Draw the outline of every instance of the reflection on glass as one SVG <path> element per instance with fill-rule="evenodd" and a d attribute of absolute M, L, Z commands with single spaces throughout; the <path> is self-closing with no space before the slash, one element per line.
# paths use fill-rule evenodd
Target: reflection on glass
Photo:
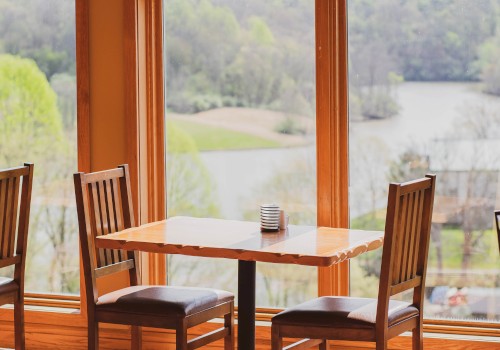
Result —
<path fill-rule="evenodd" d="M 166 0 L 165 5 L 167 108 L 167 198 L 168 216 L 183 215 L 259 221 L 259 204 L 274 202 L 290 214 L 290 224 L 316 224 L 315 145 L 314 0 L 287 2 L 212 0 Z M 316 296 L 316 268 L 257 263 L 257 306 L 285 306 Z M 237 265 L 235 261 L 179 256 L 169 256 L 168 261 L 168 284 L 207 286 L 237 291 Z"/>
<path fill-rule="evenodd" d="M 388 185 L 390 181 L 402 181 L 420 177 L 427 173 L 437 173 L 437 180 L 426 286 L 425 317 L 500 321 L 500 263 L 493 226 L 493 210 L 500 207 L 500 88 L 500 36 L 500 1 L 472 1 L 459 0 L 442 2 L 398 1 L 392 0 L 372 2 L 349 0 L 350 166 L 351 227 L 383 229 Z M 377 296 L 381 250 L 353 259 L 351 266 L 351 291 L 352 295 Z"/>
<path fill-rule="evenodd" d="M 72 174 L 76 169 L 76 106 L 74 2 L 63 0 L 5 0 L 0 2 L 0 168 L 18 166 L 30 161 L 35 165 L 28 244 L 25 282 L 27 291 L 79 294 L 79 272 L 78 235 Z M 12 272 L 0 270 L 0 275 L 7 276 Z"/>

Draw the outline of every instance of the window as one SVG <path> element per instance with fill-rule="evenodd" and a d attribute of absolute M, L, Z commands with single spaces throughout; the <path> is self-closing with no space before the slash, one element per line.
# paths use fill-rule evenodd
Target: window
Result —
<path fill-rule="evenodd" d="M 35 166 L 28 245 L 26 277 L 26 291 L 79 294 L 79 270 L 77 222 L 74 200 L 74 192 L 71 175 L 76 169 L 76 108 L 74 2 L 65 0 L 28 0 L 24 1 L 7 0 L 0 2 L 0 136 L 0 168 L 19 166 L 24 162 L 33 162 Z M 13 272 L 0 270 L 0 274 L 8 275 Z"/>
<path fill-rule="evenodd" d="M 498 137 L 500 130 L 500 40 L 499 1 L 374 1 L 348 0 L 349 29 L 350 203 L 351 226 L 355 228 L 374 228 L 383 229 L 388 183 L 420 177 L 429 172 L 437 174 L 437 180 L 426 286 L 425 317 L 435 319 L 444 319 L 500 321 L 500 263 L 493 225 L 493 211 L 500 205 L 500 151 Z M 374 296 L 377 292 L 381 250 L 360 257 L 351 261 L 351 295 Z"/>
<path fill-rule="evenodd" d="M 259 221 L 259 207 L 261 203 L 275 202 L 290 215 L 290 224 L 316 224 L 315 78 L 314 1 L 310 0 L 286 2 L 211 0 L 192 1 L 168 0 L 164 2 L 165 12 L 167 123 L 167 200 L 168 216 L 180 215 L 207 216 L 241 220 Z M 312 267 L 257 263 L 257 306 L 285 307 L 317 296 L 317 269 Z M 168 259 L 168 283 L 175 284 L 209 286 L 237 291 L 237 265 L 235 261 L 188 257 L 171 255 Z"/>

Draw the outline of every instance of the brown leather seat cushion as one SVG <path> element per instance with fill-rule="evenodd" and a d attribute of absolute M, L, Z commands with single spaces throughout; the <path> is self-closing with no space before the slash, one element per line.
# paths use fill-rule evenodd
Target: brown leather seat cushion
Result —
<path fill-rule="evenodd" d="M 97 306 L 97 310 L 143 314 L 145 313 L 159 316 L 178 315 L 184 316 L 196 313 L 235 299 L 232 293 L 220 290 L 204 288 L 178 287 L 170 286 L 131 286 L 104 295 L 98 298 Z"/>
<path fill-rule="evenodd" d="M 359 320 L 348 317 L 349 313 L 354 310 L 370 303 L 376 302 L 377 299 L 340 297 L 320 297 L 288 309 L 278 314 L 272 318 L 272 322 L 277 324 L 298 325 L 339 328 L 360 328 L 373 329 L 375 325 L 374 323 Z M 388 320 L 389 326 L 404 320 L 418 315 L 418 309 L 412 306 L 409 306 L 399 311 L 396 311 L 390 315 Z"/>
<path fill-rule="evenodd" d="M 13 279 L 4 277 L 0 277 L 0 294 L 4 294 L 16 291 L 19 287 L 18 285 Z"/>

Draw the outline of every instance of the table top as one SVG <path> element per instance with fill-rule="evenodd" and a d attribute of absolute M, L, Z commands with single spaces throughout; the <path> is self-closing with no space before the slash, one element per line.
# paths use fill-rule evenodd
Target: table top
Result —
<path fill-rule="evenodd" d="M 136 250 L 155 253 L 178 254 L 195 256 L 225 258 L 242 260 L 306 265 L 313 266 L 329 266 L 354 257 L 365 252 L 379 248 L 383 243 L 383 232 L 308 226 L 289 225 L 288 229 L 273 233 L 261 232 L 259 222 L 253 222 L 206 218 L 183 217 L 179 216 L 129 229 L 96 238 L 96 247 L 130 250 Z"/>

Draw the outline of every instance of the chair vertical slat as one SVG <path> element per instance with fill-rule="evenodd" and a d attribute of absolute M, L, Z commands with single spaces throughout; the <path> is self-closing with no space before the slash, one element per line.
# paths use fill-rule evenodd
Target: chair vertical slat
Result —
<path fill-rule="evenodd" d="M 397 248 L 400 246 L 400 239 L 401 223 L 404 210 L 403 209 L 403 205 L 404 201 L 402 197 L 396 199 L 399 203 L 399 210 L 394 227 L 393 232 L 393 238 L 396 254 L 394 254 L 392 267 L 390 269 L 391 273 L 390 278 L 390 284 L 398 284 L 399 275 L 397 267 L 399 259 L 398 253 L 401 251 Z"/>
<path fill-rule="evenodd" d="M 4 225 L 5 209 L 6 211 L 5 200 L 5 192 L 6 192 L 5 188 L 7 179 L 3 180 L 0 180 L 0 259 L 3 258 L 2 252 L 3 250 L 3 242 L 5 234 Z"/>
<path fill-rule="evenodd" d="M 400 273 L 399 281 L 400 283 L 405 281 L 405 275 L 407 255 L 408 237 L 408 233 L 410 229 L 411 221 L 412 199 L 412 193 L 407 193 L 405 196 L 406 202 L 407 200 L 406 210 L 404 214 L 405 225 L 402 231 L 401 259 L 399 262 L 399 275 Z"/>
<path fill-rule="evenodd" d="M 118 230 L 120 231 L 124 229 L 123 215 L 122 210 L 122 204 L 121 200 L 120 193 L 119 183 L 115 177 L 113 180 L 112 178 L 113 194 L 113 200 L 115 205 L 116 225 Z"/>
<path fill-rule="evenodd" d="M 115 210 L 115 204 L 113 199 L 112 190 L 112 185 L 110 180 L 105 180 L 106 196 L 107 205 L 109 214 L 109 233 L 113 233 L 117 231 L 116 223 Z"/>
<path fill-rule="evenodd" d="M 499 253 L 500 251 L 500 210 L 495 210 L 494 214 L 495 216 L 495 221 L 497 233 L 498 243 Z"/>
<path fill-rule="evenodd" d="M 123 170 L 124 176 L 119 178 L 120 188 L 120 194 L 122 205 L 123 218 L 124 228 L 135 227 L 135 222 L 133 206 L 132 202 L 131 185 L 128 165 L 125 164 L 118 167 Z M 129 275 L 130 279 L 134 283 L 139 283 L 140 279 L 139 270 L 137 267 L 134 271 L 131 270 Z M 132 259 L 138 260 L 139 256 L 138 252 L 131 251 L 127 251 L 127 258 Z"/>
<path fill-rule="evenodd" d="M 102 235 L 107 235 L 109 232 L 108 210 L 108 207 L 106 201 L 106 193 L 105 182 L 101 181 L 97 183 L 98 189 L 99 209 L 100 209 L 102 229 Z"/>
<path fill-rule="evenodd" d="M 430 235 L 432 223 L 433 202 L 435 194 L 435 176 L 429 176 L 431 185 L 424 190 L 424 199 L 423 203 L 424 209 L 421 218 L 421 224 L 418 231 L 419 237 L 419 245 L 417 251 L 418 257 L 417 259 L 416 274 L 421 277 L 421 284 L 414 289 L 413 298 L 413 305 L 419 308 L 423 308 L 425 297 L 425 283 L 430 239 Z M 420 321 L 424 316 L 420 313 Z"/>
<path fill-rule="evenodd" d="M 407 208 L 408 202 L 406 194 L 399 199 L 401 208 L 398 215 L 397 225 L 394 232 L 395 236 L 395 254 L 392 267 L 392 284 L 396 284 L 400 283 L 400 277 L 401 279 L 400 270 L 400 265 L 402 253 L 403 239 L 406 222 Z"/>
<path fill-rule="evenodd" d="M 415 277 L 413 270 L 412 271 L 413 265 L 413 258 L 416 252 L 415 251 L 416 238 L 418 235 L 416 231 L 417 222 L 419 221 L 419 206 L 420 190 L 414 193 L 413 203 L 412 218 L 410 235 L 409 237 L 410 243 L 408 255 L 408 262 L 406 268 L 406 279 L 410 279 Z"/>
<path fill-rule="evenodd" d="M 8 230 L 6 226 L 7 222 L 8 202 L 9 182 L 10 178 L 6 178 L 2 183 L 2 187 L 0 201 L 0 234 L 1 232 L 0 239 L 0 258 L 7 258 L 6 252 L 8 243 Z"/>
<path fill-rule="evenodd" d="M 10 244 L 12 231 L 11 232 L 12 220 L 12 210 L 13 188 L 14 178 L 5 179 L 6 181 L 4 204 L 5 208 L 4 209 L 3 236 L 2 248 L 1 255 L 2 259 L 10 256 L 9 247 Z"/>
<path fill-rule="evenodd" d="M 131 187 L 129 173 L 128 169 L 128 165 L 124 165 L 120 166 L 123 170 L 126 175 L 120 179 L 120 184 L 121 196 L 123 208 L 123 216 L 124 224 L 125 228 L 135 227 L 135 221 L 134 214 L 132 208 L 132 200 Z"/>
<path fill-rule="evenodd" d="M 18 205 L 19 199 L 20 177 L 14 177 L 12 183 L 11 189 L 13 193 L 12 194 L 12 199 L 11 206 L 12 208 L 10 224 L 10 238 L 8 250 L 8 256 L 12 258 L 15 254 L 15 242 L 17 225 Z"/>
<path fill-rule="evenodd" d="M 408 277 L 407 276 L 407 267 L 410 265 L 409 260 L 409 256 L 410 252 L 409 251 L 412 246 L 411 239 L 411 232 L 413 228 L 414 220 L 413 214 L 414 208 L 414 193 L 407 193 L 408 201 L 408 208 L 406 218 L 406 226 L 404 232 L 404 238 L 402 254 L 403 253 L 400 269 L 401 273 L 400 281 L 406 281 Z"/>
<path fill-rule="evenodd" d="M 419 253 L 421 236 L 422 224 L 422 218 L 421 220 L 425 207 L 424 209 L 425 190 L 421 190 L 420 192 L 419 190 L 418 212 L 417 214 L 419 219 L 415 228 L 415 244 L 412 270 L 412 274 L 414 277 L 417 273 L 417 265 Z"/>
<path fill-rule="evenodd" d="M 113 200 L 112 189 L 111 181 L 108 179 L 103 182 L 106 192 L 105 194 L 108 211 L 108 215 L 109 231 L 108 233 L 113 233 L 117 231 L 116 225 L 115 214 L 115 204 Z M 121 261 L 120 256 L 120 250 L 112 249 L 113 262 L 116 263 Z"/>
<path fill-rule="evenodd" d="M 108 210 L 106 201 L 105 188 L 104 181 L 100 181 L 97 183 L 98 193 L 99 206 L 101 218 L 102 232 L 101 230 L 102 235 L 106 235 L 109 233 L 108 214 Z M 114 263 L 112 250 L 108 249 L 105 249 L 106 265 Z"/>
<path fill-rule="evenodd" d="M 98 191 L 98 187 L 96 183 L 91 183 L 89 190 L 91 193 L 90 197 L 92 210 L 91 210 L 93 217 L 92 224 L 94 224 L 95 234 L 97 236 L 101 236 L 103 233 L 101 215 L 100 205 Z M 97 249 L 98 267 L 106 266 L 107 262 L 107 258 L 106 254 L 105 249 Z"/>
<path fill-rule="evenodd" d="M 113 205 L 114 203 L 115 221 L 117 231 L 120 231 L 124 229 L 124 224 L 122 208 L 122 200 L 121 202 L 119 183 L 117 179 L 113 178 L 111 181 L 112 191 Z M 120 261 L 124 261 L 128 259 L 126 250 L 120 250 Z"/>

